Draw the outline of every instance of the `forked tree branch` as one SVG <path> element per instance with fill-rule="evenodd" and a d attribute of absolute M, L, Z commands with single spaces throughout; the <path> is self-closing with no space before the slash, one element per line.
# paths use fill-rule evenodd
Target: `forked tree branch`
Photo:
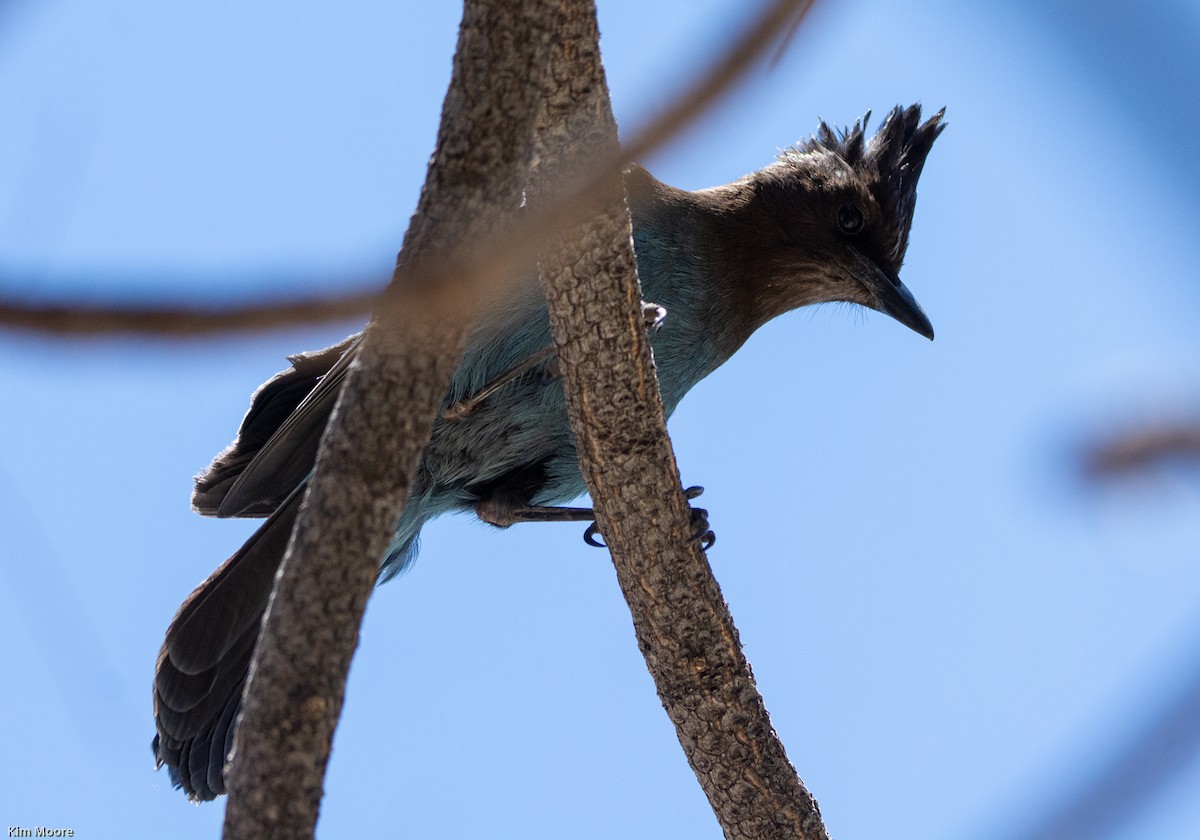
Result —
<path fill-rule="evenodd" d="M 728 838 L 825 840 L 827 835 L 815 800 L 801 783 L 773 729 L 741 647 L 737 630 L 704 553 L 691 537 L 691 518 L 670 441 L 642 315 L 630 218 L 619 173 L 609 172 L 596 214 L 545 252 L 542 268 L 570 418 L 584 476 L 630 610 L 638 643 L 685 753 Z M 615 158 L 619 142 L 601 62 L 593 0 L 564 0 L 548 72 L 545 106 L 538 124 L 535 171 L 529 188 L 530 204 L 553 199 L 553 185 L 572 181 L 596 153 Z"/>
<path fill-rule="evenodd" d="M 638 637 L 691 760 L 730 837 L 825 836 L 816 811 L 770 730 L 728 616 L 702 555 L 686 545 L 689 518 L 668 441 L 641 324 L 619 176 L 620 154 L 600 70 L 593 8 L 556 4 L 549 0 L 467 0 L 436 152 L 390 288 L 382 299 L 322 441 L 316 468 L 276 584 L 253 660 L 228 774 L 227 838 L 313 836 L 327 758 L 363 613 L 383 554 L 428 440 L 435 413 L 460 356 L 473 316 L 477 291 L 493 278 L 514 273 L 548 234 L 587 217 L 597 197 L 607 197 L 609 213 L 592 231 L 614 262 L 600 273 L 610 280 L 572 300 L 568 281 L 583 266 L 564 254 L 550 297 L 580 308 L 572 316 L 556 306 L 556 328 L 572 389 L 594 376 L 590 346 L 578 343 L 579 323 L 598 327 L 608 355 L 633 353 L 632 382 L 598 378 L 597 392 L 614 394 L 627 413 L 649 410 L 626 438 L 612 434 L 614 416 L 578 412 L 576 425 L 597 497 L 601 524 L 617 548 L 619 576 L 639 619 Z M 601 131 L 607 162 L 584 190 L 527 217 L 523 236 L 500 257 L 489 248 L 486 262 L 459 244 L 513 240 L 503 228 L 524 187 L 551 27 L 557 21 L 573 55 L 559 56 L 559 99 L 541 112 L 543 129 L 560 119 L 563 124 L 544 136 L 544 150 L 589 147 L 563 125 Z M 700 97 L 713 97 L 755 53 L 741 48 L 722 65 L 726 78 Z M 580 122 L 554 110 L 571 107 L 575 95 L 600 110 Z M 762 48 L 779 22 L 768 13 L 748 40 Z M 610 484 L 632 475 L 641 488 L 600 501 Z M 613 446 L 631 446 L 616 457 L 617 470 L 597 469 Z M 701 598 L 676 601 L 681 583 L 688 578 Z M 694 102 L 674 111 L 677 126 L 700 110 Z M 578 78 L 592 93 L 574 88 L 572 64 L 578 61 L 589 71 Z M 668 559 L 668 564 L 646 565 L 639 556 Z M 781 0 L 770 7 L 776 14 L 795 5 Z M 464 279 L 447 293 L 444 288 L 452 274 Z M 716 731 L 702 721 L 715 715 Z"/>
<path fill-rule="evenodd" d="M 428 294 L 427 283 L 410 282 L 424 264 L 442 259 L 462 244 L 488 238 L 518 203 L 528 165 L 534 115 L 548 43 L 547 20 L 554 16 L 554 0 L 467 0 L 437 144 L 418 207 L 408 230 L 392 287 L 369 328 L 322 440 L 316 467 L 273 592 L 253 659 L 231 757 L 224 829 L 226 838 L 311 838 L 314 833 L 330 746 L 343 701 L 345 682 L 368 597 L 431 432 L 433 420 L 462 351 L 474 312 L 465 297 Z"/>

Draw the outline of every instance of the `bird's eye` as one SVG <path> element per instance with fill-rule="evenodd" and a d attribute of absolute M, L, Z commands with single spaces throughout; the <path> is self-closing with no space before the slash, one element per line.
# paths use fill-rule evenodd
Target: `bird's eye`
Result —
<path fill-rule="evenodd" d="M 863 212 L 854 204 L 850 203 L 846 203 L 839 208 L 837 216 L 837 224 L 842 233 L 849 235 L 857 234 L 862 229 L 864 222 Z"/>

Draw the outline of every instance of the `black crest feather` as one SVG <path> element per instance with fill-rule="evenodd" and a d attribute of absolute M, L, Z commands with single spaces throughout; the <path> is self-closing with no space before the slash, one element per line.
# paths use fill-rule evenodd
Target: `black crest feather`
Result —
<path fill-rule="evenodd" d="M 899 266 L 905 253 L 916 200 L 916 185 L 933 143 L 946 126 L 943 108 L 922 124 L 920 104 L 905 107 L 895 106 L 870 140 L 866 140 L 866 128 L 870 112 L 852 126 L 835 130 L 822 120 L 814 135 L 783 153 L 782 160 L 799 162 L 807 156 L 833 157 L 842 166 L 849 168 L 868 188 L 894 228 L 894 262 Z"/>

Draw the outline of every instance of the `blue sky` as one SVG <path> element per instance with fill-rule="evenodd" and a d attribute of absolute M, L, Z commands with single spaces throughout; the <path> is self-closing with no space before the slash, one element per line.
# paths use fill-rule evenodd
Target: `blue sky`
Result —
<path fill-rule="evenodd" d="M 1200 414 L 1200 349 L 1194 104 L 1200 12 L 1192 2 L 1151 7 L 1126 22 L 1108 5 L 849 1 L 823 4 L 791 47 L 684 138 L 644 163 L 661 179 L 690 189 L 726 182 L 762 166 L 824 118 L 841 123 L 917 100 L 949 119 L 924 173 L 904 278 L 938 330 L 932 345 L 883 317 L 838 306 L 799 311 L 773 321 L 684 401 L 670 424 L 685 484 L 701 483 L 719 541 L 710 556 L 777 728 L 835 837 L 1003 837 L 1079 781 L 1177 686 L 1200 633 L 1200 488 L 1193 474 L 1165 471 L 1130 486 L 1093 490 L 1080 483 L 1076 457 L 1086 442 L 1127 425 Z M 11 296 L 218 301 L 360 284 L 389 272 L 431 153 L 460 13 L 455 4 L 170 3 L 45 1 L 0 9 L 0 291 Z M 0 333 L 5 433 L 0 443 L 0 623 L 3 669 L 0 825 L 73 827 L 81 838 L 215 837 L 223 805 L 190 806 L 151 766 L 150 678 L 162 633 L 181 599 L 247 536 L 252 523 L 200 519 L 187 510 L 191 478 L 232 436 L 252 390 L 295 350 L 323 347 L 358 325 L 171 343 L 129 338 L 70 342 Z M 429 525 L 418 564 L 372 599 L 334 748 L 320 836 L 545 837 L 721 837 L 653 692 L 607 557 L 583 544 L 580 525 L 520 526 L 501 533 L 463 516 Z M 627 134 L 650 119 L 754 6 L 727 0 L 600 3 L 604 51 L 618 119 Z M 1194 764 L 1115 837 L 1200 837 L 1200 768 Z"/>

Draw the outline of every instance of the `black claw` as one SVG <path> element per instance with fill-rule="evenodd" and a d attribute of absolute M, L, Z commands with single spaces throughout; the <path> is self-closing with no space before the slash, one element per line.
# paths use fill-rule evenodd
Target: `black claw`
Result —
<path fill-rule="evenodd" d="M 584 541 L 591 546 L 601 548 L 606 548 L 606 544 L 594 538 L 599 532 L 598 523 L 593 521 L 586 530 L 584 536 Z"/>
<path fill-rule="evenodd" d="M 691 508 L 691 515 L 692 529 L 690 540 L 699 542 L 702 550 L 706 551 L 715 544 L 715 534 L 709 527 L 708 510 L 700 508 Z"/>
<path fill-rule="evenodd" d="M 692 530 L 688 540 L 699 542 L 701 549 L 707 552 L 715 543 L 716 539 L 715 534 L 709 526 L 708 511 L 702 508 L 690 508 Z M 598 523 L 594 520 L 586 530 L 583 538 L 588 545 L 599 548 L 607 548 L 606 544 L 596 538 L 600 533 Z M 684 490 L 685 496 L 689 501 L 698 497 L 704 492 L 704 488 L 700 486 L 692 486 Z"/>
<path fill-rule="evenodd" d="M 691 508 L 692 532 L 690 537 L 691 541 L 698 541 L 702 550 L 707 552 L 715 543 L 715 533 L 709 528 L 708 511 L 702 508 Z M 684 489 L 685 496 L 689 501 L 700 496 L 704 491 L 703 486 L 694 486 Z"/>

